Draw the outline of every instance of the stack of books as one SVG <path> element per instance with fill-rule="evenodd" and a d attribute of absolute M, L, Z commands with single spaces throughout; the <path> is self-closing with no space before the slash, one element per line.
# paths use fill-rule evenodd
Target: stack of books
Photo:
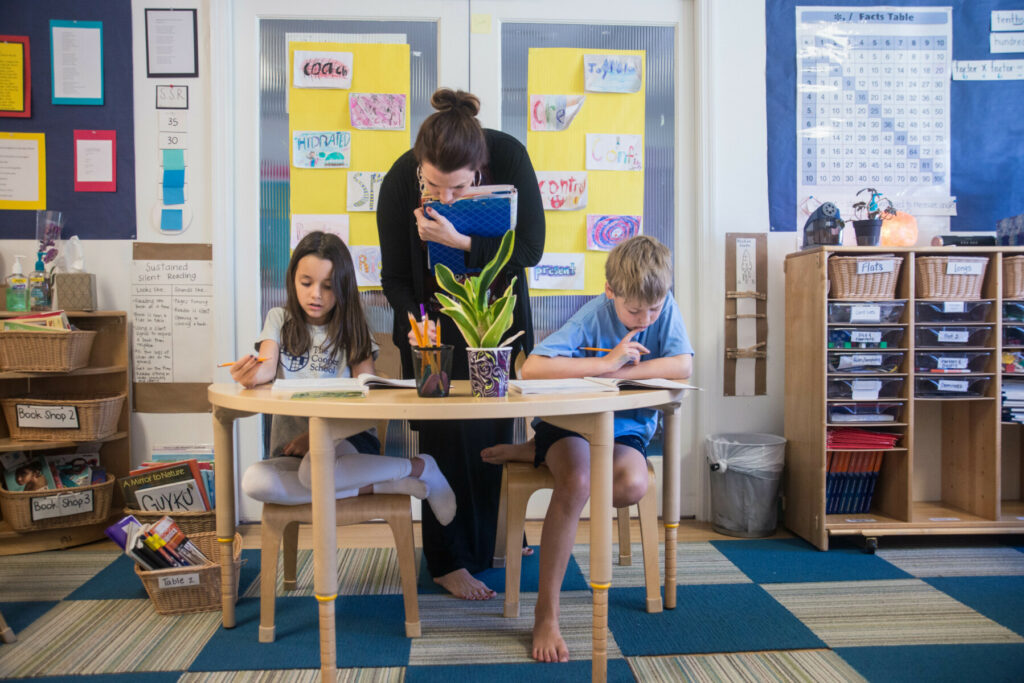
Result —
<path fill-rule="evenodd" d="M 150 460 L 130 472 L 128 476 L 117 479 L 128 508 L 135 510 L 169 513 L 178 512 L 199 512 L 212 510 L 215 506 L 215 492 L 212 448 L 208 453 L 191 453 L 192 457 L 183 460 L 181 452 L 154 453 Z"/>
<path fill-rule="evenodd" d="M 73 329 L 64 310 L 55 311 L 15 317 L 0 320 L 0 331 L 21 331 L 44 332 L 65 331 Z"/>
<path fill-rule="evenodd" d="M 901 438 L 901 434 L 897 432 L 884 432 L 855 428 L 829 428 L 827 432 L 827 448 L 834 449 L 882 449 L 895 447 Z"/>
<path fill-rule="evenodd" d="M 1002 421 L 1007 422 L 1015 422 L 1020 424 L 1024 424 L 1024 380 L 1018 379 L 1012 379 L 1004 377 L 1002 383 Z"/>
<path fill-rule="evenodd" d="M 152 524 L 143 524 L 130 514 L 105 530 L 106 535 L 120 547 L 145 571 L 182 567 L 209 565 L 211 562 L 181 530 L 175 521 L 169 516 L 164 516 Z"/>
<path fill-rule="evenodd" d="M 826 514 L 838 514 L 865 513 L 869 511 L 884 453 L 877 451 L 833 451 L 827 453 L 826 504 Z"/>

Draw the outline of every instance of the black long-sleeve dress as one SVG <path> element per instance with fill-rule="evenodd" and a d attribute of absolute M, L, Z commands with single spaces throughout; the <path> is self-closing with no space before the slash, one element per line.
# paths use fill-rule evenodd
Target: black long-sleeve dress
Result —
<path fill-rule="evenodd" d="M 458 511 L 453 522 L 442 528 L 427 505 L 423 507 L 423 546 L 430 573 L 436 577 L 464 567 L 473 574 L 492 565 L 502 468 L 481 461 L 480 450 L 499 443 L 512 443 L 513 420 L 461 421 L 425 421 L 418 424 L 420 450 L 433 456 L 455 492 Z M 448 316 L 437 316 L 436 281 L 428 269 L 426 250 L 419 237 L 413 212 L 422 203 L 415 158 L 410 150 L 395 162 L 382 182 L 378 204 L 377 219 L 382 261 L 381 279 L 384 293 L 394 311 L 393 340 L 400 352 L 404 377 L 412 377 L 412 358 L 407 336 L 410 329 L 407 312 L 419 316 L 420 304 L 427 304 L 433 319 L 441 319 L 443 341 L 454 345 L 452 378 L 469 379 L 465 340 Z M 510 260 L 496 283 L 500 294 L 515 275 L 517 300 L 510 333 L 524 329 L 526 333 L 513 342 L 512 358 L 521 350 L 528 355 L 534 344 L 528 287 L 524 268 L 537 264 L 543 252 L 545 233 L 544 213 L 536 177 L 526 149 L 515 138 L 499 131 L 484 129 L 490 159 L 482 177 L 486 184 L 513 184 L 518 190 L 516 240 Z M 471 249 L 466 255 L 467 268 L 481 268 L 496 254 L 501 238 L 472 237 Z"/>

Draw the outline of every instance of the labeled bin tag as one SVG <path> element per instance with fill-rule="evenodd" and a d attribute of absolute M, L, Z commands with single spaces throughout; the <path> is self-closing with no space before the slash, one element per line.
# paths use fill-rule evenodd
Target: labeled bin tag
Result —
<path fill-rule="evenodd" d="M 965 380 L 938 380 L 938 391 L 944 392 L 967 393 L 969 382 Z"/>
<path fill-rule="evenodd" d="M 853 323 L 875 323 L 880 322 L 881 313 L 879 305 L 869 305 L 859 304 L 850 307 L 850 321 Z"/>
<path fill-rule="evenodd" d="M 968 342 L 969 336 L 969 331 L 965 329 L 957 329 L 953 330 L 943 329 L 938 331 L 937 338 L 939 342 L 950 343 L 964 343 Z"/>
<path fill-rule="evenodd" d="M 946 275 L 982 275 L 984 270 L 985 264 L 979 261 L 958 261 L 950 260 L 947 262 Z"/>
<path fill-rule="evenodd" d="M 965 301 L 948 301 L 943 303 L 943 313 L 965 313 Z"/>
<path fill-rule="evenodd" d="M 881 332 L 877 330 L 853 330 L 851 333 L 851 342 L 856 343 L 881 343 Z"/>
<path fill-rule="evenodd" d="M 939 357 L 937 360 L 937 368 L 953 370 L 951 369 L 962 370 L 967 369 L 968 365 L 968 357 Z"/>
<path fill-rule="evenodd" d="M 857 261 L 857 274 L 887 273 L 894 272 L 894 261 L 890 259 L 882 260 Z"/>
<path fill-rule="evenodd" d="M 854 380 L 852 383 L 852 398 L 855 400 L 874 400 L 878 399 L 882 384 L 881 380 Z"/>

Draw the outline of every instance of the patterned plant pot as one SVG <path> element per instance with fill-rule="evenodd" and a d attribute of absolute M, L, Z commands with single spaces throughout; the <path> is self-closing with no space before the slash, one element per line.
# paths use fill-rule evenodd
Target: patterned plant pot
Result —
<path fill-rule="evenodd" d="M 500 348 L 467 348 L 469 371 L 472 393 L 473 397 L 504 397 L 507 393 L 512 347 L 504 347 Z"/>

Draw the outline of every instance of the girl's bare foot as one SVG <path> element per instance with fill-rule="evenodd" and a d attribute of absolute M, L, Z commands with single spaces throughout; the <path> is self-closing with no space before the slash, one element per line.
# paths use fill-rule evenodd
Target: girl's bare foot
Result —
<path fill-rule="evenodd" d="M 435 583 L 439 584 L 455 597 L 467 600 L 486 600 L 494 597 L 497 593 L 481 581 L 474 578 L 464 567 L 444 575 L 433 579 Z"/>
<path fill-rule="evenodd" d="M 483 461 L 493 464 L 502 464 L 506 462 L 524 462 L 533 463 L 534 459 L 535 447 L 533 439 L 522 444 L 498 444 L 494 446 L 486 448 L 481 451 L 481 457 Z"/>
<path fill-rule="evenodd" d="M 532 655 L 535 660 L 548 663 L 569 661 L 568 649 L 560 633 L 557 620 L 549 620 L 543 619 L 536 621 L 533 631 L 533 646 Z"/>

